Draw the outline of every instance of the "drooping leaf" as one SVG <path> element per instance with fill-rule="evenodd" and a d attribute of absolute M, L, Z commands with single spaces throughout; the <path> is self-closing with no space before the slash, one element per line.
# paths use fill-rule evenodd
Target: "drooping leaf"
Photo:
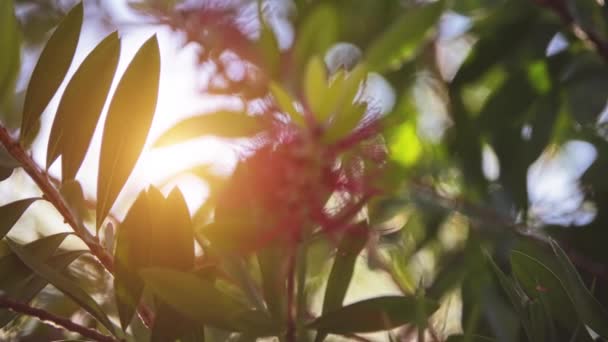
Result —
<path fill-rule="evenodd" d="M 160 71 L 160 55 L 157 38 L 153 36 L 143 44 L 127 68 L 118 85 L 110 104 L 104 128 L 101 149 L 97 187 L 97 209 L 96 223 L 99 228 L 113 205 L 117 197 L 132 171 L 145 143 L 152 121 L 156 106 L 158 91 Z"/>
<path fill-rule="evenodd" d="M 48 282 L 42 278 L 32 274 L 32 275 L 20 283 L 17 293 L 12 294 L 8 294 L 9 297 L 23 303 L 28 303 L 32 301 L 34 297 L 44 289 L 48 284 Z M 86 251 L 72 251 L 53 256 L 46 263 L 51 267 L 61 272 L 82 254 L 86 253 Z M 0 327 L 4 326 L 18 316 L 16 313 L 9 311 L 4 312 L 0 310 Z"/>
<path fill-rule="evenodd" d="M 29 253 L 25 249 L 9 239 L 7 242 L 10 248 L 28 268 L 32 270 L 39 276 L 47 281 L 67 296 L 73 300 L 82 308 L 98 320 L 102 324 L 113 334 L 115 334 L 115 330 L 113 325 L 102 308 L 82 289 L 71 279 L 63 275 L 51 267 L 35 256 Z"/>
<path fill-rule="evenodd" d="M 12 118 L 9 114 L 7 107 L 11 107 L 8 102 L 13 93 L 16 79 L 20 69 L 21 56 L 20 55 L 20 46 L 21 40 L 18 28 L 18 24 L 15 15 L 13 0 L 7 0 L 0 3 L 0 51 L 3 51 L 0 55 L 0 118 L 4 124 L 13 126 Z"/>
<path fill-rule="evenodd" d="M 593 330 L 604 338 L 608 338 L 608 312 L 593 296 L 587 288 L 576 269 L 566 254 L 554 240 L 551 240 L 551 245 L 556 256 L 560 267 L 559 274 L 564 287 L 574 302 L 576 308 L 582 320 Z"/>
<path fill-rule="evenodd" d="M 34 201 L 38 200 L 38 198 L 29 198 L 27 199 L 19 200 L 0 207 L 0 238 L 3 238 L 7 234 L 23 213 Z"/>
<path fill-rule="evenodd" d="M 186 119 L 178 123 L 162 134 L 156 141 L 154 145 L 158 147 L 182 142 L 188 140 L 205 136 L 216 136 L 222 138 L 235 138 L 250 137 L 263 131 L 265 125 L 260 117 L 250 116 L 240 112 L 220 111 Z"/>
<path fill-rule="evenodd" d="M 247 309 L 237 301 L 216 288 L 212 283 L 189 273 L 165 269 L 151 268 L 140 271 L 146 285 L 152 292 L 182 315 L 200 324 L 208 324 L 215 327 L 228 330 L 236 330 L 234 320 Z"/>
<path fill-rule="evenodd" d="M 84 158 L 108 94 L 118 61 L 120 50 L 120 41 L 117 33 L 113 32 L 98 44 L 95 48 L 85 59 L 69 82 L 59 104 L 51 131 L 47 148 L 47 159 L 46 163 L 47 169 L 61 154 L 62 158 L 62 177 L 64 181 L 74 179 L 79 168 Z"/>
<path fill-rule="evenodd" d="M 29 302 L 42 288 L 36 291 L 35 285 L 39 278 L 35 276 L 31 270 L 25 266 L 14 253 L 11 252 L 0 259 L 0 291 L 12 298 L 18 299 L 24 302 Z M 68 235 L 70 233 L 59 233 L 36 240 L 23 246 L 23 248 L 33 255 L 43 260 L 49 259 Z M 9 323 L 17 315 L 10 311 L 0 311 L 0 328 Z M 3 240 L 3 247 L 7 245 Z M 48 283 L 44 281 L 45 286 Z"/>
<path fill-rule="evenodd" d="M 437 22 L 444 9 L 445 1 L 441 0 L 409 10 L 392 24 L 385 33 L 375 40 L 367 50 L 366 59 L 369 65 L 371 71 L 376 71 L 381 72 L 391 68 L 399 67 L 402 63 L 413 56 L 421 46 L 429 31 Z"/>
<path fill-rule="evenodd" d="M 40 125 L 40 116 L 64 79 L 73 58 L 79 38 L 83 19 L 83 4 L 81 2 L 72 8 L 53 33 L 46 44 L 35 67 L 27 88 L 23 111 L 20 140 L 21 144 L 28 147 L 35 137 Z"/>
<path fill-rule="evenodd" d="M 292 97 L 288 93 L 285 89 L 284 89 L 277 83 L 271 81 L 269 88 L 279 107 L 284 113 L 287 113 L 291 120 L 300 126 L 304 126 L 304 121 L 302 116 L 295 108 Z"/>
<path fill-rule="evenodd" d="M 309 328 L 338 334 L 361 333 L 388 330 L 409 323 L 414 322 L 417 318 L 416 300 L 421 300 L 414 297 L 390 296 L 385 296 L 365 300 L 354 303 L 324 314 L 308 325 Z M 439 305 L 433 301 L 427 299 L 423 300 L 424 312 L 429 316 L 438 309 Z"/>
<path fill-rule="evenodd" d="M 352 278 L 357 257 L 360 253 L 367 242 L 368 232 L 368 226 L 364 223 L 360 223 L 346 232 L 339 245 L 335 258 L 327 283 L 322 310 L 323 314 L 339 309 L 342 305 Z M 324 340 L 326 335 L 320 330 L 317 334 L 315 341 L 319 342 Z"/>

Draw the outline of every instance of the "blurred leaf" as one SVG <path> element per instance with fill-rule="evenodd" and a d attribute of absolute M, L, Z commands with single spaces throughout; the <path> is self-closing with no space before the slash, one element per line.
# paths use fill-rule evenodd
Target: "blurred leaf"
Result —
<path fill-rule="evenodd" d="M 258 17 L 260 21 L 260 36 L 257 43 L 261 53 L 263 63 L 264 63 L 267 71 L 273 78 L 277 77 L 280 70 L 280 53 L 278 41 L 271 27 L 264 17 L 262 8 L 263 0 L 257 0 L 258 13 Z"/>
<path fill-rule="evenodd" d="M 582 320 L 594 331 L 604 338 L 608 338 L 608 313 L 592 295 L 585 285 L 576 269 L 565 253 L 554 240 L 551 240 L 551 245 L 556 256 L 560 267 L 558 273 L 565 289 L 568 293 L 574 304 Z"/>
<path fill-rule="evenodd" d="M 184 141 L 209 135 L 224 138 L 235 138 L 250 137 L 263 131 L 265 126 L 261 117 L 251 116 L 241 112 L 220 111 L 188 118 L 178 123 L 166 131 L 155 141 L 154 146 L 159 147 L 179 143 Z"/>
<path fill-rule="evenodd" d="M 324 55 L 326 51 L 338 38 L 338 25 L 340 18 L 334 7 L 326 3 L 317 5 L 310 14 L 306 16 L 297 30 L 298 34 L 294 49 L 295 69 L 298 74 L 297 79 L 305 69 L 306 65 L 311 57 L 317 55 Z"/>
<path fill-rule="evenodd" d="M 292 97 L 288 94 L 286 90 L 282 88 L 280 84 L 273 82 L 271 82 L 269 87 L 272 94 L 280 109 L 289 116 L 291 120 L 299 126 L 304 126 L 304 121 L 302 116 L 295 108 Z"/>
<path fill-rule="evenodd" d="M 188 318 L 200 324 L 208 324 L 225 330 L 236 330 L 234 319 L 246 309 L 240 303 L 219 290 L 210 282 L 202 279 L 192 274 L 178 271 L 156 268 L 149 268 L 141 271 L 140 273 L 146 285 L 153 293 L 178 312 Z"/>
<path fill-rule="evenodd" d="M 416 302 L 418 299 L 414 297 L 386 296 L 384 297 L 378 297 L 357 302 L 336 310 L 324 314 L 308 325 L 309 328 L 339 334 L 360 333 L 387 330 L 415 321 L 417 318 Z M 424 311 L 428 314 L 427 318 L 440 307 L 433 301 L 426 299 L 423 303 Z"/>
<path fill-rule="evenodd" d="M 67 296 L 76 302 L 78 305 L 89 313 L 108 329 L 112 334 L 116 333 L 113 325 L 102 308 L 85 292 L 71 279 L 61 274 L 38 258 L 30 253 L 25 249 L 9 239 L 7 242 L 11 249 L 27 267 L 33 270 L 37 275 L 46 280 Z"/>
<path fill-rule="evenodd" d="M 26 93 L 21 128 L 20 141 L 23 146 L 28 147 L 36 136 L 40 125 L 40 116 L 64 79 L 73 59 L 80 34 L 83 18 L 83 4 L 81 2 L 72 8 L 53 33 L 46 44 L 33 71 Z"/>
<path fill-rule="evenodd" d="M 491 338 L 477 335 L 470 336 L 470 337 L 463 335 L 452 335 L 445 341 L 448 342 L 492 342 L 497 341 Z"/>
<path fill-rule="evenodd" d="M 5 205 L 0 208 L 0 238 L 3 238 L 10 230 L 22 215 L 27 208 L 35 201 L 39 198 L 29 198 L 27 199 L 19 200 Z"/>
<path fill-rule="evenodd" d="M 13 299 L 23 303 L 28 303 L 32 301 L 34 297 L 44 289 L 49 284 L 46 280 L 37 276 L 32 275 L 24 279 L 20 279 L 20 286 L 16 289 L 16 293 L 9 293 L 8 296 Z M 52 268 L 61 272 L 75 260 L 87 251 L 72 251 L 53 256 L 45 262 Z M 19 315 L 11 311 L 0 311 L 0 327 L 4 326 Z M 11 277 L 15 281 L 15 276 L 13 275 Z M 0 275 L 2 272 L 0 269 Z"/>
<path fill-rule="evenodd" d="M 4 51 L 0 56 L 0 112 L 3 123 L 12 126 L 11 118 L 8 112 L 9 105 L 7 102 L 12 98 L 16 80 L 20 70 L 21 58 L 21 39 L 17 20 L 15 14 L 13 0 L 6 0 L 0 3 L 0 51 Z"/>
<path fill-rule="evenodd" d="M 257 252 L 257 257 L 262 279 L 262 290 L 267 307 L 272 316 L 276 322 L 284 322 L 287 314 L 285 302 L 286 294 L 286 267 L 285 250 L 280 244 L 272 244 Z"/>
<path fill-rule="evenodd" d="M 367 242 L 369 228 L 366 223 L 361 223 L 346 231 L 338 247 L 333 265 L 327 282 L 322 309 L 322 315 L 341 308 L 348 289 L 351 282 L 357 258 Z M 327 334 L 323 330 L 319 330 L 315 339 L 316 342 L 322 342 Z"/>
<path fill-rule="evenodd" d="M 104 128 L 101 149 L 97 187 L 97 207 L 96 226 L 100 227 L 113 205 L 117 197 L 132 171 L 142 150 L 151 125 L 157 101 L 160 70 L 160 55 L 157 38 L 153 36 L 143 44 L 127 68 L 118 85 L 110 104 Z"/>
<path fill-rule="evenodd" d="M 47 148 L 47 159 L 46 164 L 47 170 L 60 154 L 62 158 L 62 180 L 66 181 L 74 178 L 83 161 L 107 97 L 115 73 L 120 51 L 120 42 L 117 32 L 113 32 L 97 45 L 93 51 L 86 57 L 69 82 L 59 104 L 51 131 Z"/>
<path fill-rule="evenodd" d="M 320 57 L 316 56 L 311 58 L 306 68 L 304 82 L 304 93 L 307 105 L 315 118 L 321 123 L 327 119 L 322 116 L 322 108 L 324 100 L 324 97 L 328 90 L 327 83 L 327 76 L 326 67 L 323 61 Z"/>
<path fill-rule="evenodd" d="M 445 1 L 440 0 L 430 4 L 411 9 L 394 22 L 382 35 L 375 40 L 367 50 L 366 55 L 366 60 L 369 66 L 370 71 L 384 72 L 388 69 L 396 69 L 405 61 L 411 58 L 421 46 L 429 31 L 434 26 L 443 12 Z"/>

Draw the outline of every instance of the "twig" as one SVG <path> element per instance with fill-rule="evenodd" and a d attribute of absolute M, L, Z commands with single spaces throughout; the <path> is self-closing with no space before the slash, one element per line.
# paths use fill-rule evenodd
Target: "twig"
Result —
<path fill-rule="evenodd" d="M 289 257 L 288 263 L 287 278 L 287 316 L 286 339 L 287 342 L 296 342 L 296 329 L 294 301 L 295 282 L 296 260 L 296 256 L 294 251 L 292 250 Z"/>
<path fill-rule="evenodd" d="M 584 28 L 577 24 L 575 18 L 569 10 L 568 6 L 564 0 L 535 0 L 536 3 L 551 10 L 557 14 L 566 25 L 574 25 L 582 31 L 595 48 L 600 56 L 608 63 L 608 42 L 604 41 L 595 31 Z"/>
<path fill-rule="evenodd" d="M 20 165 L 42 191 L 44 199 L 51 203 L 64 219 L 64 222 L 71 226 L 76 235 L 85 243 L 92 253 L 109 273 L 113 274 L 114 268 L 114 263 L 112 255 L 100 244 L 99 240 L 90 233 L 84 226 L 80 225 L 62 196 L 43 170 L 37 165 L 31 157 L 16 140 L 12 138 L 9 132 L 4 126 L 0 125 L 0 141 L 7 151 Z M 149 327 L 151 326 L 154 318 L 150 309 L 143 305 L 139 305 L 138 312 L 144 324 Z"/>
<path fill-rule="evenodd" d="M 68 330 L 79 334 L 82 336 L 95 341 L 104 342 L 118 342 L 122 340 L 103 334 L 96 330 L 80 325 L 69 320 L 55 315 L 47 311 L 37 308 L 32 307 L 26 304 L 12 300 L 5 296 L 0 296 L 0 308 L 5 308 L 17 313 L 35 317 L 44 322 L 49 322 Z"/>

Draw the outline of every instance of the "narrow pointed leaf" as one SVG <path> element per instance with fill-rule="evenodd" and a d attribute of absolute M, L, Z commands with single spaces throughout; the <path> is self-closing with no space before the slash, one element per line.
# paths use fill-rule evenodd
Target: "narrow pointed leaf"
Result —
<path fill-rule="evenodd" d="M 284 322 L 286 315 L 285 295 L 287 291 L 286 284 L 285 249 L 281 245 L 271 244 L 257 252 L 257 257 L 262 279 L 262 290 L 265 302 L 272 317 L 278 322 Z"/>
<path fill-rule="evenodd" d="M 304 84 L 304 92 L 307 103 L 315 118 L 320 122 L 324 121 L 322 114 L 322 106 L 328 89 L 327 84 L 327 73 L 325 65 L 322 59 L 315 55 L 309 62 L 306 69 Z"/>
<path fill-rule="evenodd" d="M 157 39 L 154 35 L 143 44 L 127 68 L 118 85 L 109 107 L 108 113 L 104 128 L 102 141 L 97 188 L 97 227 L 100 227 L 131 173 L 143 148 L 151 125 L 157 102 L 160 71 L 160 53 Z"/>
<path fill-rule="evenodd" d="M 324 314 L 341 308 L 354 272 L 356 260 L 366 243 L 368 235 L 367 233 L 368 227 L 363 222 L 344 234 L 337 251 L 335 259 L 328 279 L 323 304 L 322 313 Z M 314 340 L 318 342 L 323 341 L 326 335 L 320 330 Z"/>
<path fill-rule="evenodd" d="M 338 40 L 340 18 L 335 7 L 325 3 L 316 7 L 312 13 L 306 17 L 298 29 L 299 34 L 294 47 L 295 71 L 298 75 L 298 79 L 302 74 L 311 56 L 318 55 L 324 55 L 329 48 Z"/>
<path fill-rule="evenodd" d="M 263 131 L 265 127 L 260 117 L 250 116 L 244 113 L 239 112 L 221 111 L 188 118 L 176 124 L 160 136 L 156 141 L 154 145 L 158 147 L 174 144 L 189 140 L 206 136 L 214 136 L 222 138 L 237 138 L 250 137 Z"/>
<path fill-rule="evenodd" d="M 337 334 L 362 333 L 389 330 L 402 325 L 413 322 L 421 317 L 417 317 L 418 311 L 416 305 L 421 299 L 414 297 L 390 296 L 384 296 L 360 301 L 330 312 L 324 314 L 308 325 L 309 328 Z M 440 307 L 436 302 L 426 299 L 422 299 L 423 310 L 427 315 L 426 320 Z"/>
<path fill-rule="evenodd" d="M 606 310 L 591 293 L 587 288 L 574 266 L 560 246 L 553 240 L 551 240 L 551 245 L 556 256 L 560 267 L 559 274 L 566 290 L 574 302 L 576 308 L 582 320 L 594 331 L 604 338 L 608 338 L 608 313 Z"/>
<path fill-rule="evenodd" d="M 116 32 L 113 32 L 100 42 L 86 58 L 70 80 L 60 101 L 51 131 L 47 148 L 47 169 L 62 154 L 62 177 L 64 181 L 74 178 L 83 161 L 107 97 L 115 73 L 120 51 L 120 41 Z"/>
<path fill-rule="evenodd" d="M 264 17 L 262 9 L 262 0 L 258 1 L 258 17 L 260 21 L 260 36 L 257 44 L 260 51 L 261 58 L 268 73 L 274 78 L 276 77 L 280 69 L 280 53 L 278 41 L 271 27 Z"/>
<path fill-rule="evenodd" d="M 114 258 L 115 262 L 114 287 L 118 312 L 122 328 L 126 330 L 132 319 L 143 292 L 144 284 L 138 274 L 139 270 L 148 265 L 150 249 L 144 238 L 147 235 L 150 224 L 147 207 L 147 200 L 145 192 L 141 192 L 129 210 L 125 218 L 119 227 L 118 231 Z"/>
<path fill-rule="evenodd" d="M 20 67 L 21 58 L 20 53 L 20 37 L 17 20 L 15 14 L 13 0 L 0 1 L 0 51 L 3 51 L 0 55 L 0 112 L 2 115 L 0 118 L 5 124 L 11 124 L 9 113 L 5 112 L 10 105 L 7 103 L 13 94 L 16 80 Z"/>
<path fill-rule="evenodd" d="M 48 284 L 46 280 L 33 274 L 24 281 L 20 283 L 17 293 L 13 294 L 7 294 L 12 298 L 23 303 L 28 303 L 32 301 L 36 295 L 42 291 Z M 82 254 L 86 253 L 86 251 L 71 251 L 54 256 L 47 260 L 47 264 L 52 268 L 61 272 Z M 10 311 L 0 311 L 0 327 L 4 326 L 19 315 Z"/>
<path fill-rule="evenodd" d="M 32 283 L 34 279 L 38 279 L 29 268 L 21 262 L 19 258 L 13 253 L 6 254 L 0 260 L 0 291 L 12 298 L 18 299 L 24 302 L 29 302 L 41 289 L 36 291 Z M 23 246 L 25 250 L 40 259 L 46 260 L 53 255 L 63 241 L 70 233 L 59 233 L 36 240 Z M 0 310 L 0 328 L 9 323 L 17 315 L 11 311 L 5 310 Z"/>
<path fill-rule="evenodd" d="M 186 271 L 192 269 L 194 265 L 194 232 L 188 208 L 185 200 L 179 188 L 175 188 L 163 203 L 164 209 L 164 213 L 163 226 L 158 229 L 152 245 L 152 255 L 151 266 L 158 267 L 164 267 Z"/>
<path fill-rule="evenodd" d="M 292 97 L 288 94 L 286 90 L 281 87 L 278 83 L 271 82 L 269 87 L 272 94 L 279 107 L 284 113 L 288 114 L 293 122 L 300 126 L 304 126 L 304 121 L 302 116 L 295 108 Z"/>
<path fill-rule="evenodd" d="M 47 42 L 40 56 L 32 74 L 26 93 L 23 112 L 20 141 L 26 148 L 33 141 L 40 125 L 40 116 L 63 81 L 72 61 L 79 39 L 83 18 L 83 4 L 81 2 L 72 8 L 53 33 Z"/>
<path fill-rule="evenodd" d="M 3 238 L 10 230 L 22 215 L 27 208 L 35 201 L 39 198 L 30 198 L 16 201 L 0 207 L 0 238 Z"/>
<path fill-rule="evenodd" d="M 366 58 L 371 70 L 380 72 L 385 71 L 391 67 L 395 68 L 414 55 L 429 31 L 436 23 L 443 11 L 445 2 L 444 0 L 440 0 L 408 11 L 398 19 L 368 48 Z"/>
<path fill-rule="evenodd" d="M 71 279 L 63 275 L 39 259 L 29 253 L 25 249 L 9 239 L 7 242 L 10 248 L 28 268 L 32 269 L 37 275 L 46 280 L 67 296 L 76 302 L 81 307 L 89 313 L 108 329 L 111 333 L 115 333 L 114 327 L 102 308 L 83 290 Z"/>

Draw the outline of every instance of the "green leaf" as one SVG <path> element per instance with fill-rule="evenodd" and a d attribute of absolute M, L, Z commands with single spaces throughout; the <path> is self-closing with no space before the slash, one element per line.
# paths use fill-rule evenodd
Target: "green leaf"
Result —
<path fill-rule="evenodd" d="M 441 0 L 424 6 L 409 10 L 392 24 L 387 31 L 371 44 L 367 50 L 366 59 L 369 65 L 371 71 L 375 71 L 382 72 L 388 69 L 396 69 L 407 60 L 413 57 L 426 38 L 430 30 L 436 23 L 443 12 L 445 1 Z"/>
<path fill-rule="evenodd" d="M 20 140 L 21 144 L 28 147 L 35 137 L 40 125 L 40 116 L 63 81 L 72 61 L 79 39 L 83 18 L 83 4 L 81 2 L 72 8 L 53 33 L 46 44 L 33 71 L 26 93 L 23 111 Z"/>
<path fill-rule="evenodd" d="M 89 313 L 108 329 L 112 334 L 116 333 L 113 325 L 101 307 L 71 279 L 63 275 L 23 248 L 8 238 L 7 242 L 10 248 L 28 268 L 32 269 L 37 275 L 46 280 L 67 296 L 74 300 L 78 305 Z"/>
<path fill-rule="evenodd" d="M 240 112 L 225 111 L 221 111 L 188 118 L 176 124 L 158 138 L 153 146 L 159 147 L 179 143 L 188 140 L 205 136 L 216 136 L 222 138 L 235 138 L 250 137 L 263 131 L 265 127 L 260 117 L 252 116 Z"/>
<path fill-rule="evenodd" d="M 258 17 L 260 21 L 260 36 L 257 44 L 264 64 L 267 71 L 273 78 L 277 77 L 280 70 L 280 53 L 278 41 L 271 27 L 265 19 L 263 14 L 262 7 L 263 0 L 258 0 Z"/>
<path fill-rule="evenodd" d="M 89 213 L 81 184 L 77 181 L 73 179 L 64 181 L 60 188 L 60 192 L 64 199 L 67 204 L 79 221 L 85 220 L 90 216 Z"/>
<path fill-rule="evenodd" d="M 308 325 L 309 328 L 324 331 L 328 333 L 343 334 L 372 332 L 391 329 L 418 320 L 417 302 L 421 299 L 413 297 L 391 296 L 384 296 L 360 301 L 346 306 L 340 309 L 329 312 L 324 314 Z M 440 307 L 435 301 L 425 299 L 422 306 L 428 317 Z"/>
<path fill-rule="evenodd" d="M 363 82 L 365 82 L 367 75 L 367 68 L 365 64 L 358 64 L 352 71 L 348 72 L 341 70 L 337 73 L 329 85 L 327 92 L 321 93 L 322 103 L 319 110 L 318 119 L 320 122 L 324 122 L 333 116 L 334 122 L 331 124 L 336 124 L 336 121 L 342 119 L 347 116 L 353 108 L 354 103 L 359 90 Z"/>
<path fill-rule="evenodd" d="M 338 40 L 338 25 L 340 18 L 335 8 L 328 4 L 320 4 L 306 17 L 298 28 L 298 36 L 294 47 L 295 69 L 298 74 L 298 79 L 311 56 L 320 55 L 324 55 L 327 49 Z"/>
<path fill-rule="evenodd" d="M 327 73 L 325 65 L 323 61 L 320 57 L 316 56 L 311 58 L 306 68 L 304 83 L 304 93 L 307 104 L 318 122 L 322 123 L 325 119 L 322 115 L 322 107 L 324 102 L 324 98 L 328 90 L 327 81 Z"/>
<path fill-rule="evenodd" d="M 123 329 L 127 328 L 132 319 L 143 292 L 144 282 L 139 276 L 138 271 L 148 265 L 150 249 L 143 239 L 148 233 L 150 218 L 148 215 L 146 193 L 142 191 L 132 205 L 123 221 L 119 227 L 117 236 L 115 253 L 114 255 L 115 265 L 114 284 L 116 300 L 120 322 Z"/>
<path fill-rule="evenodd" d="M 93 51 L 88 55 L 69 82 L 59 104 L 51 131 L 47 148 L 47 159 L 46 163 L 47 169 L 61 154 L 62 158 L 62 177 L 64 181 L 74 179 L 83 161 L 106 100 L 116 69 L 120 52 L 120 41 L 117 33 L 113 32 L 97 45 Z"/>
<path fill-rule="evenodd" d="M 368 228 L 366 223 L 359 223 L 348 231 L 345 234 L 338 247 L 335 258 L 328 280 L 323 302 L 322 313 L 324 314 L 341 308 L 349 286 L 351 282 L 357 258 L 367 242 L 368 234 Z M 320 330 L 314 340 L 318 342 L 323 341 L 326 335 Z"/>
<path fill-rule="evenodd" d="M 265 301 L 269 311 L 273 317 L 277 322 L 285 322 L 286 310 L 285 300 L 286 296 L 285 265 L 285 250 L 282 245 L 272 244 L 257 252 L 257 257 L 262 279 L 262 290 Z"/>
<path fill-rule="evenodd" d="M 5 0 L 0 3 L 0 51 L 3 51 L 0 55 L 0 113 L 3 113 L 0 117 L 5 124 L 11 124 L 8 110 L 9 104 L 7 103 L 13 94 L 16 80 L 20 69 L 21 55 L 20 44 L 21 46 L 21 38 L 19 33 L 18 24 L 15 14 L 13 0 Z"/>
<path fill-rule="evenodd" d="M 42 278 L 34 275 L 30 271 L 30 275 L 25 279 L 20 279 L 19 286 L 16 292 L 8 294 L 9 297 L 23 303 L 28 303 L 32 301 L 34 297 L 48 285 L 48 282 Z M 49 266 L 59 271 L 62 271 L 86 251 L 71 251 L 54 256 L 46 261 Z M 19 315 L 10 311 L 0 311 L 0 327 L 4 326 Z M 14 275 L 10 277 L 14 279 Z"/>
<path fill-rule="evenodd" d="M 100 227 L 132 171 L 145 143 L 153 118 L 157 101 L 160 72 L 160 55 L 157 38 L 153 36 L 144 43 L 128 66 L 117 87 L 116 91 L 110 104 L 104 128 L 99 165 L 99 172 L 97 186 L 97 208 L 96 225 Z"/>
<path fill-rule="evenodd" d="M 9 254 L 3 256 L 0 260 L 0 291 L 12 298 L 19 299 L 24 302 L 28 302 L 40 291 L 27 290 L 25 285 L 35 277 L 31 270 L 25 266 L 15 254 L 10 252 L 10 250 L 7 246 L 6 242 L 2 241 L 2 247 L 9 249 Z M 60 233 L 36 240 L 23 246 L 27 251 L 38 258 L 46 260 L 58 249 L 60 245 L 70 233 Z M 0 311 L 0 328 L 9 323 L 16 315 L 11 311 Z"/>
<path fill-rule="evenodd" d="M 271 82 L 269 87 L 272 94 L 279 107 L 283 112 L 288 114 L 292 121 L 299 126 L 304 126 L 304 121 L 303 117 L 295 108 L 293 99 L 281 85 L 275 82 Z"/>
<path fill-rule="evenodd" d="M 189 319 L 200 324 L 208 324 L 224 330 L 237 330 L 235 319 L 247 310 L 237 301 L 216 288 L 212 282 L 199 278 L 193 274 L 172 270 L 156 268 L 143 269 L 140 273 L 147 287 L 164 302 Z"/>
<path fill-rule="evenodd" d="M 35 201 L 39 198 L 29 198 L 27 199 L 19 200 L 0 207 L 0 238 L 3 238 L 10 230 L 22 215 L 27 208 Z"/>
<path fill-rule="evenodd" d="M 573 301 L 576 309 L 583 321 L 594 331 L 604 338 L 608 338 L 608 313 L 594 297 L 587 288 L 574 266 L 569 259 L 566 254 L 554 240 L 551 240 L 551 245 L 556 256 L 560 267 L 558 273 L 565 289 Z"/>

